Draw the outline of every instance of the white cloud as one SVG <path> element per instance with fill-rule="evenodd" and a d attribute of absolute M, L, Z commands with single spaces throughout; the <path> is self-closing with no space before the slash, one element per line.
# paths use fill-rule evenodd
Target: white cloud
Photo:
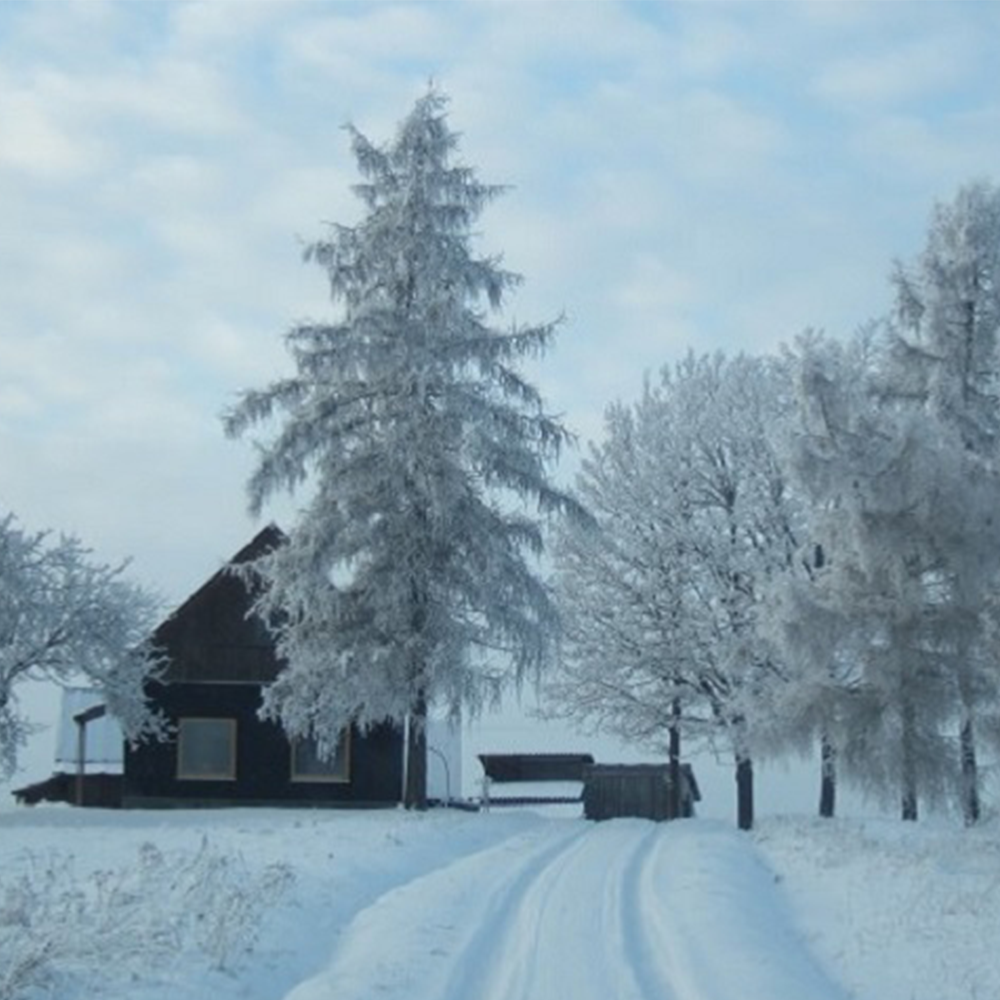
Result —
<path fill-rule="evenodd" d="M 642 310 L 661 317 L 668 317 L 691 307 L 694 297 L 694 290 L 691 275 L 680 272 L 655 255 L 640 252 L 627 265 L 628 278 L 618 287 L 610 289 L 610 299 L 623 308 Z"/>
<path fill-rule="evenodd" d="M 880 107 L 896 105 L 950 91 L 962 82 L 966 75 L 973 53 L 970 49 L 971 39 L 962 32 L 953 30 L 947 34 L 924 37 L 897 43 L 890 38 L 881 37 L 863 53 L 845 55 L 831 60 L 817 74 L 814 85 L 815 93 L 839 107 L 868 114 Z"/>
<path fill-rule="evenodd" d="M 0 68 L 0 163 L 0 169 L 11 168 L 19 172 L 45 179 L 55 179 L 96 169 L 100 161 L 100 143 L 91 136 L 81 134 L 71 126 L 64 109 L 47 99 L 44 86 L 19 84 Z"/>
<path fill-rule="evenodd" d="M 219 0 L 175 0 L 167 10 L 176 47 L 218 51 L 219 48 L 237 48 L 268 34 L 286 20 L 294 4 L 288 0 L 253 0 L 249 2 L 223 2 Z"/>

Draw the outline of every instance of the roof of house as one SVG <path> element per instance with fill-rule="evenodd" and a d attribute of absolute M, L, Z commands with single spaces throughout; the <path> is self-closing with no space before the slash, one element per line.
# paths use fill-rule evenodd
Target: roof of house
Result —
<path fill-rule="evenodd" d="M 279 667 L 274 650 L 274 643 L 263 621 L 249 613 L 253 599 L 250 585 L 232 568 L 248 563 L 273 550 L 285 542 L 287 536 L 272 523 L 263 529 L 157 627 L 152 636 L 153 645 L 165 655 L 167 664 L 163 679 L 167 681 L 240 681 L 268 682 L 274 679 Z"/>

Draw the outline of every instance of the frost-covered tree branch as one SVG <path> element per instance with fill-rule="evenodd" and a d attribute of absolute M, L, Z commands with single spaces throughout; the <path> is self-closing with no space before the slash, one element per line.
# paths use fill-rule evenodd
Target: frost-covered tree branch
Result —
<path fill-rule="evenodd" d="M 17 688 L 27 680 L 47 680 L 65 684 L 83 676 L 106 697 L 109 712 L 117 718 L 130 740 L 160 733 L 161 723 L 147 708 L 143 683 L 157 667 L 156 653 L 148 647 L 148 637 L 155 621 L 156 603 L 148 593 L 124 579 L 125 566 L 107 566 L 91 561 L 91 554 L 76 538 L 23 531 L 9 514 L 0 521 L 0 753 L 0 773 L 11 774 L 31 727 L 17 707 Z"/>

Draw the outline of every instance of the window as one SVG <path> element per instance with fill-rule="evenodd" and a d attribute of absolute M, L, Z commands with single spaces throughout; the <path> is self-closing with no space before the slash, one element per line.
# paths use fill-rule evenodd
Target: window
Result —
<path fill-rule="evenodd" d="M 324 759 L 319 756 L 317 744 L 314 739 L 304 739 L 295 741 L 292 746 L 292 781 L 333 782 L 345 783 L 349 781 L 350 763 L 350 732 L 346 728 L 339 736 L 335 752 L 332 757 Z"/>
<path fill-rule="evenodd" d="M 179 722 L 178 762 L 177 777 L 181 779 L 204 780 L 231 780 L 236 778 L 236 723 L 234 719 L 182 718 Z"/>

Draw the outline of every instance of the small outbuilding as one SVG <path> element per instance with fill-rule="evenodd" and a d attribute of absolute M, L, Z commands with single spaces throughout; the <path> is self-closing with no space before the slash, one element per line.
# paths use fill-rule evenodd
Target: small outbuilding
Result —
<path fill-rule="evenodd" d="M 594 762 L 589 753 L 487 753 L 478 755 L 484 772 L 481 802 L 485 809 L 492 805 L 505 806 L 557 805 L 580 803 L 585 769 Z M 495 785 L 504 786 L 497 792 Z"/>
<path fill-rule="evenodd" d="M 122 795 L 123 736 L 119 724 L 107 714 L 100 694 L 92 689 L 80 687 L 63 688 L 57 735 L 54 773 L 47 779 L 16 789 L 12 793 L 19 804 L 32 805 L 45 801 L 106 808 L 120 807 Z"/>
<path fill-rule="evenodd" d="M 680 778 L 681 782 L 679 816 L 675 814 L 671 792 L 671 769 L 669 764 L 595 764 L 586 768 L 584 776 L 583 799 L 585 818 L 599 820 L 623 817 L 638 817 L 659 821 L 693 816 L 701 796 L 691 765 L 685 764 L 680 765 Z"/>

